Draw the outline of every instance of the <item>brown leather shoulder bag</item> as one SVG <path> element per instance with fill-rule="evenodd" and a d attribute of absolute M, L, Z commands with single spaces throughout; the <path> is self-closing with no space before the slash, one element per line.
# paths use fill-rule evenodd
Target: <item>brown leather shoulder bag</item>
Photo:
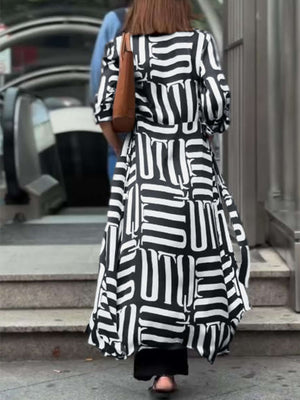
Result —
<path fill-rule="evenodd" d="M 119 62 L 119 73 L 113 105 L 113 117 L 112 121 L 113 129 L 117 132 L 129 132 L 133 130 L 135 122 L 135 85 L 134 72 L 133 53 L 130 46 L 130 33 L 128 32 L 122 34 L 122 41 Z"/>

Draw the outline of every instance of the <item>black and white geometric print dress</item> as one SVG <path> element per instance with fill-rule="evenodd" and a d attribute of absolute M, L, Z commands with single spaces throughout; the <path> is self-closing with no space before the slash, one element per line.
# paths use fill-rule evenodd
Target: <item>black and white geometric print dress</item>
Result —
<path fill-rule="evenodd" d="M 207 31 L 196 29 L 170 34 L 135 35 L 130 38 L 134 57 L 136 100 L 136 122 L 134 130 L 126 135 L 120 155 L 115 166 L 104 236 L 100 245 L 99 272 L 94 305 L 87 328 L 89 344 L 95 346 L 106 356 L 124 359 L 143 348 L 161 348 L 170 349 L 185 347 L 195 350 L 212 364 L 217 355 L 230 352 L 229 346 L 244 312 L 251 309 L 247 293 L 250 270 L 250 253 L 244 229 L 234 202 L 219 171 L 207 136 L 225 132 L 230 124 L 230 90 L 222 70 L 214 37 Z M 122 35 L 107 43 L 102 63 L 102 74 L 94 109 L 96 123 L 112 120 L 112 107 L 118 77 L 119 57 Z M 227 209 L 241 254 L 241 263 L 236 261 L 225 215 Z"/>

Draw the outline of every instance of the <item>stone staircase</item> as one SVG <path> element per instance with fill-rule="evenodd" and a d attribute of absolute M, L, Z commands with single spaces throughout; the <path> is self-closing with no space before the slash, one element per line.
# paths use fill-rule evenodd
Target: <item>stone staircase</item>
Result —
<path fill-rule="evenodd" d="M 99 350 L 87 344 L 87 335 L 84 331 L 91 312 L 95 293 L 100 242 L 95 243 L 95 235 L 91 234 L 89 239 L 79 241 L 80 235 L 74 240 L 65 236 L 54 244 L 53 240 L 39 239 L 33 244 L 25 229 L 17 244 L 10 243 L 6 236 L 0 247 L 0 360 L 71 358 L 103 357 Z M 294 312 L 289 305 L 290 270 L 280 257 L 269 247 L 250 250 L 252 262 L 249 289 L 250 301 L 253 309 L 245 314 L 239 326 L 238 331 L 231 345 L 231 354 L 240 356 L 259 355 L 291 355 L 300 354 L 300 314 Z M 57 231 L 57 238 L 61 237 L 65 226 L 58 224 L 50 229 L 46 223 L 43 229 Z M 104 224 L 102 220 L 99 224 L 91 223 L 90 230 L 98 229 L 100 238 Z M 191 357 L 196 354 L 190 350 Z M 83 230 L 89 231 L 87 225 Z M 43 238 L 47 236 L 44 230 Z"/>

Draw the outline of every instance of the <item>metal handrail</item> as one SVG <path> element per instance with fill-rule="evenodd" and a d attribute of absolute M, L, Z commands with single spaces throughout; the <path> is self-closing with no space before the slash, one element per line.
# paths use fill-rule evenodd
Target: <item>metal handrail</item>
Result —
<path fill-rule="evenodd" d="M 7 29 L 0 34 L 0 52 L 16 44 L 37 36 L 46 36 L 54 34 L 69 33 L 83 33 L 91 35 L 97 35 L 100 27 L 102 23 L 101 19 L 87 17 L 73 16 L 64 16 L 60 17 L 48 17 L 19 24 Z"/>
<path fill-rule="evenodd" d="M 90 69 L 88 66 L 76 65 L 70 65 L 66 66 L 48 68 L 25 74 L 17 78 L 10 81 L 0 88 L 0 93 L 5 92 L 8 88 L 13 87 L 18 87 L 24 89 L 30 89 L 42 86 L 50 86 L 54 83 L 65 81 L 77 80 L 84 81 L 89 81 L 89 75 Z"/>
<path fill-rule="evenodd" d="M 7 190 L 5 197 L 6 204 L 26 204 L 30 201 L 28 195 L 20 186 L 16 166 L 14 124 L 14 117 L 15 109 L 18 97 L 21 93 L 18 88 L 11 88 L 5 94 L 2 119 L 3 131 L 3 163 L 4 167 Z"/>
<path fill-rule="evenodd" d="M 42 26 L 50 24 L 58 23 L 62 24 L 63 23 L 79 23 L 91 25 L 94 25 L 98 27 L 102 24 L 102 20 L 96 18 L 77 16 L 57 16 L 53 17 L 46 17 L 33 20 L 17 24 L 13 26 L 8 28 L 4 31 L 1 31 L 0 38 L 7 35 L 12 35 L 20 31 L 26 30 L 30 28 L 42 25 Z"/>

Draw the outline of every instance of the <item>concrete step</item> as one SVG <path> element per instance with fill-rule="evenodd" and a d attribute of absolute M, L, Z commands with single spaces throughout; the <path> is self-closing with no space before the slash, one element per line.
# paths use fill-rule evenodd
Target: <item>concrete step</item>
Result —
<path fill-rule="evenodd" d="M 28 246 L 1 246 L 0 261 L 0 309 L 21 308 L 77 308 L 92 307 L 94 294 L 95 295 L 100 244 L 96 245 L 50 245 Z"/>
<path fill-rule="evenodd" d="M 290 280 L 291 272 L 288 266 L 276 252 L 270 247 L 251 250 L 251 261 L 249 288 L 248 291 L 250 302 L 252 306 L 290 306 Z"/>
<path fill-rule="evenodd" d="M 100 244 L 77 245 L 43 245 L 1 246 L 0 259 L 0 309 L 31 308 L 79 308 L 92 307 L 95 294 Z M 289 305 L 289 290 L 290 272 L 288 267 L 272 249 L 264 248 L 251 250 L 251 268 L 249 290 L 250 301 L 253 306 Z M 239 258 L 238 249 L 236 249 L 237 259 Z"/>
<path fill-rule="evenodd" d="M 103 357 L 100 351 L 87 343 L 87 335 L 84 331 L 92 309 L 59 309 L 37 310 L 30 309 L 0 310 L 0 330 L 1 350 L 0 361 L 34 359 L 69 359 L 90 357 L 95 358 Z M 245 313 L 238 328 L 237 332 L 231 344 L 230 354 L 238 356 L 261 356 L 300 355 L 300 314 L 293 311 L 287 307 L 253 307 L 253 309 Z M 198 356 L 194 351 L 189 350 L 190 356 Z"/>

